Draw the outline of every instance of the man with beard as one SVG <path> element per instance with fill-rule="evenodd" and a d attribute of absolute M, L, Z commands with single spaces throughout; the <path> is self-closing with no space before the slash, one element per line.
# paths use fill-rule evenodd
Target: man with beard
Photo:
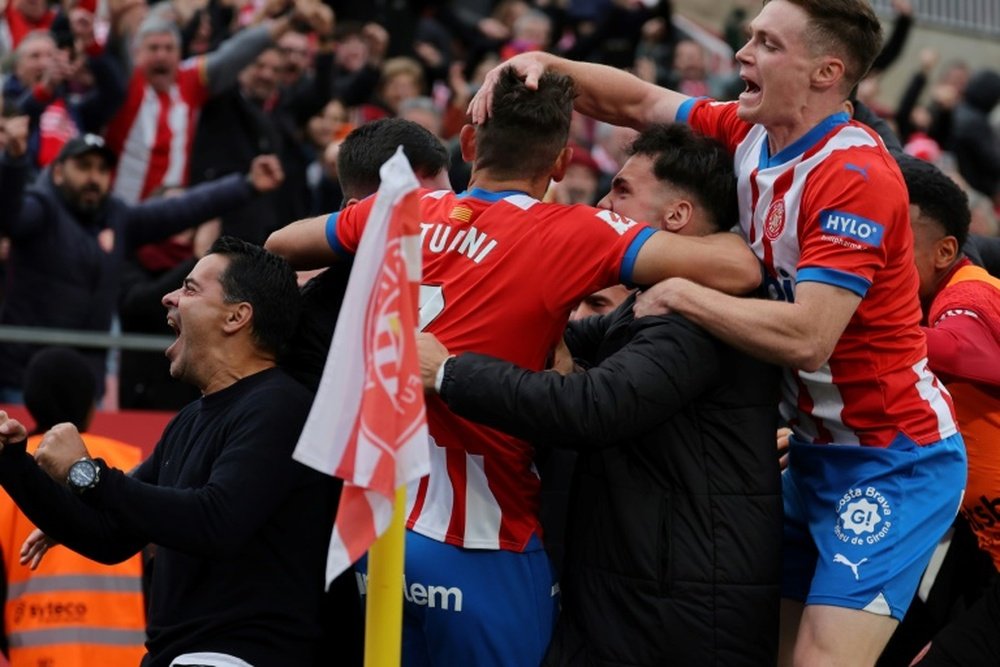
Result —
<path fill-rule="evenodd" d="M 4 302 L 0 308 L 0 322 L 4 325 L 109 331 L 120 283 L 123 257 L 140 244 L 160 240 L 243 204 L 257 194 L 275 189 L 284 177 L 275 156 L 261 156 L 254 160 L 248 175 L 232 175 L 191 189 L 185 196 L 130 206 L 108 193 L 115 156 L 99 136 L 89 134 L 69 140 L 55 161 L 25 193 L 23 186 L 27 164 L 24 156 L 25 140 L 10 140 L 0 162 L 1 193 L 0 232 L 12 240 Z M 21 402 L 20 389 L 24 368 L 38 348 L 34 345 L 6 343 L 0 347 L 0 402 Z M 86 353 L 103 392 L 105 351 L 89 349 Z"/>

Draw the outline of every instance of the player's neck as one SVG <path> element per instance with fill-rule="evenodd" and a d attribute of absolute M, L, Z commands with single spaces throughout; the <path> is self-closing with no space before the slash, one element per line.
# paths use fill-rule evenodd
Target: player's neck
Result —
<path fill-rule="evenodd" d="M 770 156 L 776 155 L 801 139 L 820 126 L 828 121 L 833 122 L 832 117 L 846 110 L 841 106 L 812 111 L 805 113 L 794 122 L 784 124 L 766 125 Z"/>
<path fill-rule="evenodd" d="M 469 190 L 477 188 L 492 192 L 513 191 L 523 192 L 536 199 L 543 199 L 549 183 L 548 178 L 542 179 L 501 179 L 495 178 L 485 171 L 474 171 L 469 182 Z"/>

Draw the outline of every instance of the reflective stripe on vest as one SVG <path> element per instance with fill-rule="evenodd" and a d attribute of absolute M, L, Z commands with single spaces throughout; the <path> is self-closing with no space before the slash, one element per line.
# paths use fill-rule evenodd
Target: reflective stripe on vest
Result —
<path fill-rule="evenodd" d="M 82 627 L 69 627 L 67 628 L 13 632 L 8 635 L 8 641 L 11 648 L 28 648 L 40 646 L 49 646 L 57 644 L 80 643 L 116 646 L 129 646 L 142 645 L 146 638 L 144 632 L 135 630 L 105 629 Z"/>
<path fill-rule="evenodd" d="M 142 577 L 105 575 L 96 576 L 92 575 L 37 575 L 25 581 L 8 583 L 8 599 L 13 600 L 29 594 L 69 591 L 104 592 L 115 593 L 142 593 Z"/>

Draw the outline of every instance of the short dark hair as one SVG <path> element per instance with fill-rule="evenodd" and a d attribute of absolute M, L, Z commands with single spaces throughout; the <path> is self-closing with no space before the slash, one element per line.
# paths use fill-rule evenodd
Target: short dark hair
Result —
<path fill-rule="evenodd" d="M 803 9 L 810 17 L 806 40 L 816 50 L 822 50 L 841 58 L 845 65 L 846 90 L 850 90 L 866 75 L 881 50 L 883 29 L 868 0 L 787 0 Z"/>
<path fill-rule="evenodd" d="M 550 172 L 560 152 L 567 144 L 575 89 L 571 78 L 548 71 L 540 77 L 537 90 L 530 90 L 512 68 L 508 67 L 501 71 L 494 90 L 491 116 L 476 128 L 476 151 L 475 166 L 479 169 L 487 169 L 494 178 L 505 179 L 543 176 Z"/>
<path fill-rule="evenodd" d="M 919 207 L 923 215 L 931 219 L 945 231 L 946 235 L 954 236 L 960 249 L 968 239 L 971 216 L 967 195 L 957 183 L 932 164 L 914 157 L 904 155 L 898 157 L 898 163 L 908 190 L 910 203 Z"/>
<path fill-rule="evenodd" d="M 714 139 L 694 132 L 686 124 L 656 124 L 642 131 L 627 149 L 628 154 L 645 156 L 653 160 L 653 172 L 657 179 L 673 185 L 685 191 L 708 213 L 709 223 L 717 230 L 727 229 L 738 223 L 738 204 L 736 182 L 732 157 L 723 145 Z"/>
<path fill-rule="evenodd" d="M 376 192 L 380 184 L 379 168 L 395 153 L 400 144 L 415 173 L 421 176 L 432 176 L 449 166 L 449 153 L 437 136 L 415 122 L 398 118 L 387 118 L 365 123 L 349 133 L 340 146 L 337 160 L 339 180 L 345 199 L 361 199 Z"/>
<path fill-rule="evenodd" d="M 31 357 L 24 374 L 23 389 L 25 406 L 36 423 L 35 432 L 41 433 L 62 422 L 71 422 L 81 432 L 86 430 L 96 398 L 97 380 L 91 366 L 81 353 L 71 348 L 50 347 L 39 351 Z"/>
<path fill-rule="evenodd" d="M 231 236 L 223 236 L 216 240 L 207 254 L 219 254 L 229 258 L 229 264 L 219 277 L 226 303 L 248 302 L 253 308 L 252 332 L 255 342 L 265 351 L 279 355 L 296 328 L 301 308 L 301 298 L 294 271 L 284 259 L 258 246 Z"/>

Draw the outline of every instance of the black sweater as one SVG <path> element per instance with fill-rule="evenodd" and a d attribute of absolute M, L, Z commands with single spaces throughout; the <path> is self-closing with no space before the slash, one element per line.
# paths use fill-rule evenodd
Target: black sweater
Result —
<path fill-rule="evenodd" d="M 309 392 L 277 368 L 260 372 L 188 405 L 170 422 L 154 452 L 131 476 L 103 465 L 99 486 L 80 499 L 50 479 L 19 446 L 7 446 L 0 456 L 0 482 L 29 517 L 49 535 L 86 556 L 105 562 L 119 562 L 150 542 L 157 545 L 148 619 L 147 667 L 167 666 L 176 655 L 199 650 L 232 654 L 258 667 L 316 664 L 320 632 L 318 616 L 335 499 L 333 480 L 292 460 L 291 455 L 310 406 Z"/>
<path fill-rule="evenodd" d="M 679 315 L 632 319 L 633 295 L 613 313 L 569 324 L 565 339 L 574 356 L 597 365 L 588 372 L 563 376 L 549 372 L 531 373 L 499 359 L 464 352 L 448 362 L 440 395 L 456 414 L 531 440 L 578 450 L 567 529 L 562 609 L 545 665 L 655 666 L 664 665 L 772 665 L 776 659 L 782 510 L 775 438 L 779 370 L 720 343 Z"/>

